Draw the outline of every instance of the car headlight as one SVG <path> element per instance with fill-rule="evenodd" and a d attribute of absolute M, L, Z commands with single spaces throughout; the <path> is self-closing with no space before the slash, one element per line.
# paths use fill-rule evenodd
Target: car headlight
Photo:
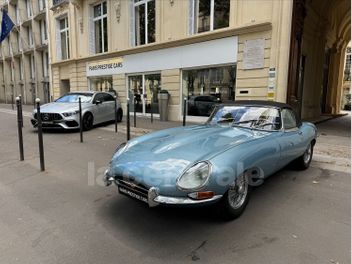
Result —
<path fill-rule="evenodd" d="M 201 161 L 201 162 L 196 163 L 182 174 L 178 179 L 177 181 L 177 185 L 180 189 L 187 190 L 193 190 L 198 189 L 204 186 L 208 180 L 211 173 L 211 165 L 210 163 L 205 161 Z"/>
<path fill-rule="evenodd" d="M 78 114 L 79 112 L 79 110 L 75 110 L 77 111 L 64 112 L 63 115 L 66 117 L 72 116 Z"/>

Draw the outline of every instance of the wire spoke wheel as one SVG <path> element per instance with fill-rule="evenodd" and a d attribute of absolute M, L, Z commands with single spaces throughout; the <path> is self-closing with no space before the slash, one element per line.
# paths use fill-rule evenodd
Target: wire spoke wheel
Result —
<path fill-rule="evenodd" d="M 230 188 L 228 192 L 228 201 L 230 206 L 234 209 L 238 209 L 242 207 L 246 200 L 248 193 L 248 182 L 245 174 L 241 174 L 243 175 L 238 176 L 235 181 L 233 185 Z"/>
<path fill-rule="evenodd" d="M 309 145 L 305 152 L 303 156 L 303 160 L 305 164 L 308 164 L 310 162 L 312 154 L 312 148 L 310 143 Z"/>

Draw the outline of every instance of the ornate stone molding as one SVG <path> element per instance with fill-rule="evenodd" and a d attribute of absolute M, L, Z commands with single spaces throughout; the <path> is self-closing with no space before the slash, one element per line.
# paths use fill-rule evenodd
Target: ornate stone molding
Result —
<path fill-rule="evenodd" d="M 84 26 L 83 19 L 81 16 L 78 20 L 79 28 L 81 33 L 85 32 L 84 31 Z"/>
<path fill-rule="evenodd" d="M 113 0 L 112 3 L 113 1 L 113 6 L 115 13 L 117 22 L 119 23 L 120 22 L 121 14 L 121 0 Z"/>
<path fill-rule="evenodd" d="M 81 0 L 70 0 L 73 5 L 78 9 L 80 9 L 82 5 Z"/>
<path fill-rule="evenodd" d="M 50 9 L 55 13 L 53 14 L 58 14 L 63 12 L 63 11 L 67 9 L 70 1 L 68 0 L 63 0 L 61 1 L 57 1 L 53 2 L 53 6 Z"/>

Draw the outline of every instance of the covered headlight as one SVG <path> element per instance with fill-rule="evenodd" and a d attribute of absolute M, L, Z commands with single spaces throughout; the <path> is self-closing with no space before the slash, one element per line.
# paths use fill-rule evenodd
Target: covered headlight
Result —
<path fill-rule="evenodd" d="M 115 159 L 123 152 L 127 145 L 126 141 L 125 143 L 120 144 L 115 151 L 112 158 L 108 164 L 107 169 L 105 170 L 103 179 L 104 181 L 106 186 L 109 186 L 112 182 L 114 179 L 114 174 L 112 170 L 112 164 Z"/>
<path fill-rule="evenodd" d="M 211 164 L 208 162 L 203 161 L 201 162 L 196 163 L 186 171 L 178 178 L 177 182 L 177 186 L 181 189 L 187 190 L 191 190 L 198 189 L 204 186 L 208 180 L 211 170 Z"/>
<path fill-rule="evenodd" d="M 72 116 L 77 114 L 80 112 L 77 110 L 75 111 L 65 112 L 62 114 L 66 117 Z"/>

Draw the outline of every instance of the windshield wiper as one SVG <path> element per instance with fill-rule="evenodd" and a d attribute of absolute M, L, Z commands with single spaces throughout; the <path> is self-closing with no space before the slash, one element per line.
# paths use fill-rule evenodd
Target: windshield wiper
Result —
<path fill-rule="evenodd" d="M 234 120 L 234 118 L 228 118 L 220 120 L 216 123 L 220 124 L 219 123 L 233 122 Z"/>
<path fill-rule="evenodd" d="M 254 120 L 247 120 L 235 122 L 234 121 L 233 125 L 243 124 L 246 123 L 259 121 L 256 119 L 252 119 Z"/>

